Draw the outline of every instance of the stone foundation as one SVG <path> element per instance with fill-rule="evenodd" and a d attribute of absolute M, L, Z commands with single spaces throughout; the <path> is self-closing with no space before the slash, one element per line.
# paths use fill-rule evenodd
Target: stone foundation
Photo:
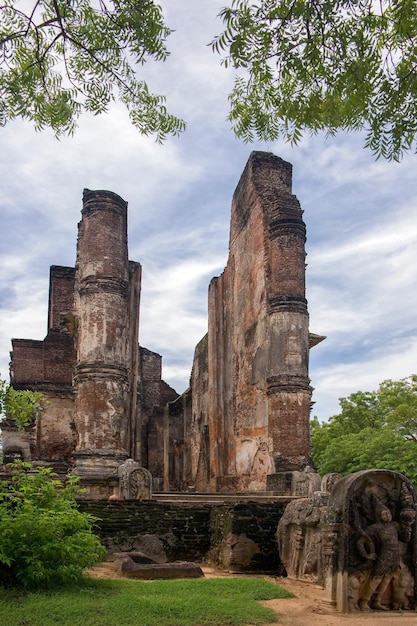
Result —
<path fill-rule="evenodd" d="M 110 553 L 137 551 L 145 552 L 160 562 L 183 560 L 211 563 L 227 571 L 284 574 L 284 569 L 279 557 L 275 534 L 278 522 L 288 501 L 283 499 L 278 502 L 241 502 L 217 504 L 167 503 L 151 501 L 144 502 L 122 501 L 114 502 L 80 501 L 80 509 L 97 517 L 96 531 Z"/>

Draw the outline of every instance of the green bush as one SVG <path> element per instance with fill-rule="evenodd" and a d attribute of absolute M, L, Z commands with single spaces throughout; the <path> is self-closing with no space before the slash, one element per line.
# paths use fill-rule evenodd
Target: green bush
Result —
<path fill-rule="evenodd" d="M 33 468 L 30 464 L 19 462 L 12 465 L 12 482 L 0 482 L 0 584 L 4 586 L 16 586 L 28 588 L 48 587 L 65 583 L 73 582 L 81 578 L 83 569 L 91 566 L 104 556 L 105 550 L 92 530 L 94 518 L 77 510 L 76 495 L 79 490 L 76 477 L 70 477 L 64 485 L 49 468 Z"/>
<path fill-rule="evenodd" d="M 45 401 L 42 393 L 28 390 L 16 390 L 8 384 L 4 380 L 0 379 L 0 420 L 6 418 L 13 421 L 16 425 L 19 431 L 24 431 L 34 420 L 40 416 L 42 409 L 42 403 Z"/>
<path fill-rule="evenodd" d="M 312 453 L 314 464 L 319 474 L 323 475 L 334 472 L 346 475 L 353 472 L 369 469 L 386 469 L 402 473 L 417 487 L 417 374 L 395 381 L 389 379 L 382 382 L 376 391 L 358 391 L 345 398 L 340 398 L 341 412 L 322 423 L 315 416 L 311 422 L 311 433 Z"/>

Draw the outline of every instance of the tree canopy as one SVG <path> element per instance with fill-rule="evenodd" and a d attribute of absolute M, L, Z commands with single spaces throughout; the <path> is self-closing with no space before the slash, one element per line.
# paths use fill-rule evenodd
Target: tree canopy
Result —
<path fill-rule="evenodd" d="M 23 3 L 18 0 L 5 0 L 0 8 L 0 126 L 19 116 L 32 121 L 37 129 L 49 126 L 59 135 L 73 132 L 78 118 L 83 110 L 98 114 L 106 111 L 110 102 L 118 98 L 126 105 L 133 123 L 142 134 L 154 134 L 160 142 L 169 134 L 177 134 L 186 127 L 183 121 L 168 113 L 163 96 L 150 93 L 146 82 L 137 77 L 134 66 L 151 59 L 162 61 L 167 58 L 166 40 L 171 31 L 165 24 L 160 7 L 152 0 L 33 0 Z"/>
<path fill-rule="evenodd" d="M 417 487 L 417 374 L 398 381 L 387 380 L 381 383 L 377 391 L 367 392 L 358 391 L 345 398 L 340 398 L 341 412 L 322 424 L 316 417 L 312 420 L 311 435 L 313 459 L 318 472 L 322 475 L 331 472 L 345 474 L 366 469 L 390 469 L 404 473 Z"/>
<path fill-rule="evenodd" d="M 367 129 L 366 144 L 376 155 L 398 160 L 407 151 L 416 146 L 417 120 L 417 14 L 415 0 L 328 0 L 321 2 L 306 0 L 232 0 L 231 5 L 220 12 L 226 28 L 213 42 L 213 48 L 224 56 L 223 63 L 243 71 L 237 77 L 230 98 L 231 105 L 230 118 L 236 134 L 246 140 L 273 140 L 281 137 L 296 144 L 307 129 L 313 132 L 324 130 L 333 135 L 338 129 L 352 130 Z"/>

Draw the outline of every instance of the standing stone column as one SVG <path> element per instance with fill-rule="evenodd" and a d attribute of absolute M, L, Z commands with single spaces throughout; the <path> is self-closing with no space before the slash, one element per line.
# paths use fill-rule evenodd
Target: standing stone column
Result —
<path fill-rule="evenodd" d="M 109 495 L 108 478 L 117 478 L 117 467 L 128 458 L 129 434 L 129 395 L 128 366 L 131 353 L 129 325 L 129 270 L 127 240 L 127 203 L 113 192 L 84 190 L 82 217 L 79 228 L 75 282 L 75 312 L 77 323 L 77 362 L 74 381 L 76 395 L 75 410 L 75 424 L 77 435 L 77 443 L 74 455 L 75 464 L 74 473 L 79 476 L 87 487 L 89 495 Z"/>
<path fill-rule="evenodd" d="M 283 471 L 300 470 L 310 463 L 309 418 L 312 392 L 308 373 L 309 351 L 309 319 L 305 294 L 305 252 L 306 230 L 298 200 L 292 193 L 292 168 L 290 164 L 281 161 L 278 168 L 266 167 L 262 175 L 269 184 L 275 182 L 275 198 L 268 206 L 268 230 L 269 234 L 268 257 L 269 264 L 268 279 L 269 357 L 266 380 L 267 386 L 269 423 L 272 442 L 275 472 Z"/>

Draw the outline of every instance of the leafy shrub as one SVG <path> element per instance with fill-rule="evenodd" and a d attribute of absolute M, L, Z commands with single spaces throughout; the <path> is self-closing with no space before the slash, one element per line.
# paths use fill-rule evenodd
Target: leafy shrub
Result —
<path fill-rule="evenodd" d="M 2 379 L 0 379 L 0 419 L 6 418 L 13 421 L 16 425 L 19 431 L 24 431 L 32 422 L 32 421 L 40 416 L 42 409 L 42 403 L 44 400 L 42 393 L 28 390 L 16 390 L 8 384 Z"/>
<path fill-rule="evenodd" d="M 76 477 L 69 477 L 64 485 L 49 468 L 33 468 L 30 464 L 19 462 L 12 464 L 12 482 L 0 482 L 0 584 L 4 586 L 16 586 L 28 588 L 43 587 L 72 582 L 81 578 L 83 569 L 93 565 L 104 556 L 105 550 L 92 530 L 94 518 L 77 510 L 76 495 L 79 490 Z"/>

